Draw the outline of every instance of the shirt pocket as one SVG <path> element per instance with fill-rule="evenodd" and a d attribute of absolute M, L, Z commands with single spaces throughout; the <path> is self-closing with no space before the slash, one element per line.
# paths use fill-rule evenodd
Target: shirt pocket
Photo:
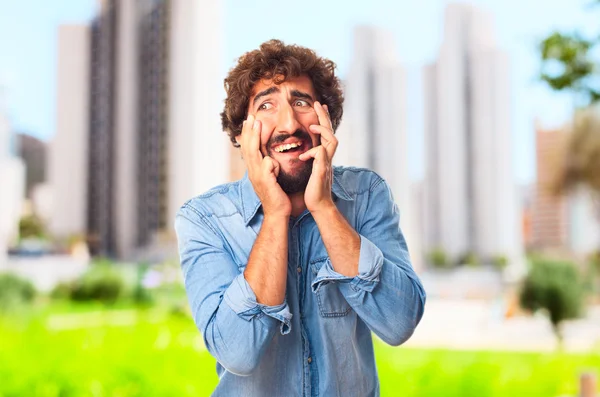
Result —
<path fill-rule="evenodd" d="M 338 281 L 329 281 L 328 283 L 322 284 L 316 293 L 316 300 L 319 308 L 319 312 L 322 317 L 339 317 L 346 316 L 351 310 L 350 306 L 339 290 L 338 285 Z M 310 265 L 313 275 L 313 279 L 316 277 L 319 271 L 329 259 L 328 257 L 311 260 Z"/>

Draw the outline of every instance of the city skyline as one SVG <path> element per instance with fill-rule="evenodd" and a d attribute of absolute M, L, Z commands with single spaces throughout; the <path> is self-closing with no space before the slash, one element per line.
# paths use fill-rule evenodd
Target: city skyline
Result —
<path fill-rule="evenodd" d="M 407 140 L 415 149 L 410 153 L 409 164 L 411 179 L 421 179 L 424 173 L 421 113 L 421 101 L 419 68 L 434 58 L 441 39 L 441 19 L 446 1 L 425 1 L 416 9 L 410 9 L 410 5 L 380 0 L 374 1 L 368 9 L 354 4 L 342 8 L 335 2 L 317 6 L 321 12 L 316 15 L 310 10 L 312 2 L 296 12 L 296 18 L 277 17 L 268 10 L 274 10 L 273 1 L 263 0 L 250 5 L 231 1 L 224 2 L 226 44 L 221 51 L 222 75 L 233 65 L 233 59 L 272 36 L 275 30 L 284 41 L 309 46 L 337 62 L 341 77 L 346 78 L 351 60 L 351 31 L 355 25 L 370 24 L 390 30 L 394 36 L 399 60 L 407 69 L 408 111 Z M 559 127 L 570 115 L 570 101 L 565 96 L 552 93 L 534 80 L 538 65 L 535 53 L 535 42 L 555 28 L 571 30 L 579 28 L 585 33 L 594 34 L 593 15 L 585 15 L 584 2 L 553 1 L 549 4 L 540 0 L 532 0 L 531 6 L 540 10 L 535 18 L 530 18 L 515 1 L 502 2 L 487 0 L 479 0 L 471 2 L 490 10 L 497 21 L 499 46 L 509 51 L 513 60 L 511 64 L 513 97 L 510 105 L 515 111 L 513 127 L 514 168 L 518 183 L 532 182 L 535 174 L 533 119 L 538 116 L 547 125 Z M 3 35 L 0 44 L 4 50 L 0 55 L 0 83 L 8 86 L 11 118 L 16 129 L 47 140 L 54 135 L 54 118 L 55 84 L 52 80 L 56 73 L 55 39 L 58 22 L 89 21 L 94 13 L 95 1 L 61 0 L 51 11 L 37 0 L 29 0 L 21 2 L 2 2 L 4 18 L 0 15 L 0 28 L 12 33 Z M 316 26 L 327 26 L 327 40 L 322 39 L 321 29 L 306 31 L 304 20 L 310 14 Z M 264 23 L 253 24 L 252 29 L 241 29 L 247 18 Z M 15 23 L 20 17 L 28 18 L 27 31 Z M 28 10 L 35 6 L 41 12 L 29 16 Z"/>

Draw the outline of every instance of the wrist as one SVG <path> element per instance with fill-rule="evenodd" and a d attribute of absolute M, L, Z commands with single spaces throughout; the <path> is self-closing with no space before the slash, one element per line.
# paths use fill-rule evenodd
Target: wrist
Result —
<path fill-rule="evenodd" d="M 278 223 L 282 222 L 286 224 L 287 225 L 289 221 L 290 215 L 290 214 L 284 211 L 278 212 L 277 211 L 273 212 L 266 212 L 265 210 L 263 223 L 266 222 Z"/>
<path fill-rule="evenodd" d="M 339 211 L 332 200 L 328 200 L 313 208 L 308 208 L 316 222 L 318 219 L 324 219 L 324 220 L 328 219 L 337 212 Z"/>

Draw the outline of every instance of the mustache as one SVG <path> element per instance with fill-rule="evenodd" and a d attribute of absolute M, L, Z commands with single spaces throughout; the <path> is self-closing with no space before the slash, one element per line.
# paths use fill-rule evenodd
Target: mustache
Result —
<path fill-rule="evenodd" d="M 281 134 L 276 136 L 272 136 L 267 143 L 267 147 L 269 148 L 276 144 L 283 142 L 291 137 L 303 140 L 310 141 L 310 135 L 305 131 L 301 129 L 297 129 L 293 134 Z"/>

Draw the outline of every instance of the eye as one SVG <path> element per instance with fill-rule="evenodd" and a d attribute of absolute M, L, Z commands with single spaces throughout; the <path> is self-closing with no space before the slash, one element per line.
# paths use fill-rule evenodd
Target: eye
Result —
<path fill-rule="evenodd" d="M 309 106 L 310 106 L 308 102 L 304 100 L 298 100 L 294 101 L 294 106 L 304 107 Z"/>
<path fill-rule="evenodd" d="M 259 106 L 258 110 L 268 110 L 272 108 L 274 106 L 271 103 L 267 102 L 265 102 Z"/>

